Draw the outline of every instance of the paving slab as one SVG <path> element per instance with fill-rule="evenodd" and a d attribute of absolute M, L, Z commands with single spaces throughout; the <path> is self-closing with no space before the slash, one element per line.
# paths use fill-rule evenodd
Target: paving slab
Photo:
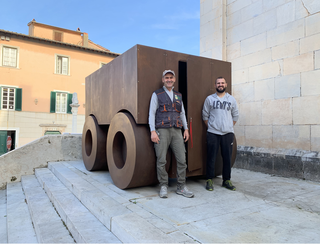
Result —
<path fill-rule="evenodd" d="M 38 243 L 34 228 L 33 227 L 31 217 L 28 208 L 24 193 L 23 192 L 21 182 L 16 182 L 14 183 L 8 183 L 7 186 L 7 233 L 8 243 Z"/>
<path fill-rule="evenodd" d="M 194 222 L 184 226 L 181 226 L 180 229 L 201 243 L 219 243 L 223 242 L 236 243 L 314 243 L 319 243 L 319 232 L 315 226 L 319 226 L 319 217 L 315 216 L 314 214 L 289 208 L 282 206 L 277 206 L 269 208 L 252 208 L 245 211 L 234 214 L 226 214 L 215 218 Z"/>
<path fill-rule="evenodd" d="M 62 183 L 49 169 L 45 168 L 46 169 L 35 169 L 36 176 L 41 184 L 44 188 L 59 214 L 66 224 L 68 228 L 76 242 L 93 243 L 120 243 L 119 239 L 116 237 L 78 200 L 75 195 L 68 190 Z M 70 176 L 75 182 L 79 179 L 73 178 L 71 174 Z"/>
<path fill-rule="evenodd" d="M 38 241 L 42 243 L 70 243 L 74 242 L 70 232 L 66 228 L 64 223 L 59 216 L 55 210 L 53 206 L 45 192 L 34 175 L 30 175 L 28 176 L 22 176 L 22 184 L 28 204 L 29 211 L 31 216 L 37 237 Z"/>
<path fill-rule="evenodd" d="M 246 171 L 239 169 L 234 170 L 238 173 L 233 175 L 233 181 L 237 183 L 237 188 L 246 195 L 255 196 L 262 199 L 269 201 L 275 202 L 282 203 L 288 206 L 304 209 L 304 210 L 320 214 L 320 204 L 318 204 L 320 201 L 320 183 L 318 182 L 308 181 L 299 179 L 279 177 L 277 176 L 265 174 L 257 172 Z"/>
<path fill-rule="evenodd" d="M 168 235 L 166 235 L 160 230 L 156 228 L 146 221 L 141 217 L 135 213 L 130 213 L 130 214 L 118 216 L 114 217 L 112 223 L 112 232 L 120 238 L 121 238 L 122 242 L 127 243 L 174 243 L 178 241 Z"/>
<path fill-rule="evenodd" d="M 6 191 L 4 190 L 0 190 L 0 243 L 6 243 L 8 242 L 7 237 L 7 212 L 6 207 L 7 209 Z"/>

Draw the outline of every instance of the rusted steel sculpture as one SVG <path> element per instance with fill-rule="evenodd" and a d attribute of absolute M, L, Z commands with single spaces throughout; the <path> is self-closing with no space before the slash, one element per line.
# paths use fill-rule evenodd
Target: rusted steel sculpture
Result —
<path fill-rule="evenodd" d="M 82 146 L 83 160 L 86 168 L 91 171 L 96 170 L 109 169 L 113 181 L 116 186 L 123 189 L 153 184 L 157 182 L 156 173 L 156 159 L 153 145 L 151 141 L 148 120 L 149 105 L 152 93 L 162 86 L 161 75 L 164 70 L 169 69 L 174 70 L 176 74 L 175 89 L 182 93 L 183 100 L 191 136 L 186 145 L 187 157 L 187 176 L 200 176 L 205 175 L 206 165 L 206 129 L 201 116 L 202 107 L 206 97 L 215 92 L 214 82 L 217 76 L 224 76 L 228 82 L 227 92 L 231 93 L 231 63 L 154 48 L 140 45 L 136 45 L 86 78 L 86 121 L 83 129 Z M 176 174 L 176 164 L 173 154 L 169 152 L 167 156 L 167 168 L 170 177 L 175 178 Z M 215 172 L 219 176 L 222 171 L 221 155 L 218 154 Z M 233 146 L 232 165 L 234 164 L 237 148 L 235 140 Z"/>

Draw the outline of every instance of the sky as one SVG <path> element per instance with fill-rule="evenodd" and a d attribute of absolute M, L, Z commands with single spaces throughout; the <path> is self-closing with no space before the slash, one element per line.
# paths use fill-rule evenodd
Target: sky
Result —
<path fill-rule="evenodd" d="M 199 55 L 200 45 L 200 0 L 88 0 L 90 1 L 76 0 L 0 0 L 0 6 L 6 6 L 0 13 L 0 29 L 24 34 L 28 34 L 28 28 L 27 24 L 33 19 L 40 23 L 59 27 L 67 29 L 75 30 L 79 27 L 81 32 L 87 32 L 90 40 L 116 53 L 122 53 L 134 46 L 138 44 L 194 55 Z"/>

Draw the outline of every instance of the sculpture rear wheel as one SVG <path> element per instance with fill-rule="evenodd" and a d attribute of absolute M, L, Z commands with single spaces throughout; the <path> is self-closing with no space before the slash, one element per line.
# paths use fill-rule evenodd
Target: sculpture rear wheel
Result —
<path fill-rule="evenodd" d="M 130 188 L 149 185 L 157 183 L 156 172 L 156 160 L 153 145 L 150 139 L 150 132 L 147 125 L 137 125 L 132 116 L 128 113 L 118 113 L 113 117 L 108 131 L 107 140 L 107 146 L 106 146 L 108 166 L 111 177 L 115 185 L 121 189 L 125 189 Z"/>
<path fill-rule="evenodd" d="M 90 171 L 107 169 L 106 149 L 105 144 L 106 146 L 106 130 L 99 126 L 97 121 L 94 116 L 87 116 L 83 129 L 82 140 L 82 155 L 83 159 L 86 169 Z"/>

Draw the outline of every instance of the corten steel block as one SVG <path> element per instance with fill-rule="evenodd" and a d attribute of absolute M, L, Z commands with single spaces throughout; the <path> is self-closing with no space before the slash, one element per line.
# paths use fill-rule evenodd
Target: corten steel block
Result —
<path fill-rule="evenodd" d="M 120 112 L 124 112 L 132 116 L 134 122 L 138 125 L 144 125 L 148 133 L 144 133 L 138 139 L 148 141 L 152 146 L 148 124 L 148 119 L 149 105 L 152 93 L 163 86 L 161 79 L 163 70 L 170 69 L 176 72 L 176 81 L 174 89 L 182 93 L 183 100 L 189 127 L 192 131 L 193 147 L 190 139 L 186 146 L 187 154 L 187 176 L 196 176 L 205 175 L 206 157 L 206 128 L 202 118 L 201 113 L 204 101 L 208 95 L 216 92 L 214 85 L 215 79 L 220 76 L 224 77 L 228 83 L 227 92 L 231 94 L 231 63 L 222 61 L 164 50 L 140 45 L 136 45 L 86 78 L 86 117 L 90 116 L 94 116 L 99 125 L 108 127 L 116 114 Z M 115 136 L 111 138 L 107 135 L 106 153 L 114 151 L 109 147 L 114 147 L 112 141 L 116 140 L 119 148 L 119 136 Z M 221 155 L 217 164 L 217 173 L 221 175 Z M 176 173 L 175 167 L 170 167 L 170 176 L 174 177 Z M 236 152 L 236 140 L 234 144 L 233 163 L 234 163 Z M 132 138 L 127 138 L 123 135 L 121 140 L 132 140 Z M 117 156 L 107 155 L 108 159 Z M 171 163 L 175 164 L 174 157 Z M 128 183 L 128 185 L 136 185 L 133 183 Z M 138 151 L 143 154 L 143 149 Z M 151 163 L 155 165 L 155 159 Z"/>

